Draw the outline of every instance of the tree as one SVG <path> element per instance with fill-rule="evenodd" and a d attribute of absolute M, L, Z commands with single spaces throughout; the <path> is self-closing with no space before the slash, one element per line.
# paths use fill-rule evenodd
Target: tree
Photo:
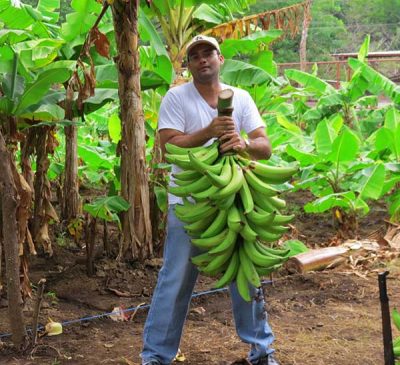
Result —
<path fill-rule="evenodd" d="M 120 144 L 121 148 L 121 182 L 122 196 L 131 204 L 131 208 L 124 214 L 122 222 L 123 240 L 120 245 L 119 258 L 122 258 L 129 248 L 133 258 L 144 258 L 152 254 L 152 234 L 150 218 L 148 176 L 146 166 L 145 143 L 145 122 L 142 108 L 140 78 L 138 19 L 139 1 L 130 1 L 116 0 L 112 6 L 115 35 L 118 53 L 115 59 L 118 72 L 120 105 L 121 109 L 122 136 Z"/>

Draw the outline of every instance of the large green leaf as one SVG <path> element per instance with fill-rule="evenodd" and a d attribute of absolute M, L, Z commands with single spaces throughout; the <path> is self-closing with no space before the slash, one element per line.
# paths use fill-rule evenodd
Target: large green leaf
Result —
<path fill-rule="evenodd" d="M 385 114 L 385 119 L 384 126 L 390 130 L 394 131 L 400 123 L 400 112 L 393 106 L 389 108 Z"/>
<path fill-rule="evenodd" d="M 228 38 L 220 45 L 221 51 L 225 58 L 231 58 L 236 55 L 241 54 L 249 54 L 258 52 L 261 45 L 267 45 L 278 38 L 282 35 L 282 30 L 271 30 L 269 31 L 261 31 L 253 33 L 247 36 L 240 39 L 232 39 Z"/>
<path fill-rule="evenodd" d="M 110 137 L 113 142 L 117 144 L 121 139 L 121 121 L 118 115 L 119 114 L 114 114 L 109 117 L 108 122 L 108 130 Z"/>
<path fill-rule="evenodd" d="M 361 74 L 365 77 L 368 82 L 368 90 L 375 94 L 383 93 L 394 101 L 395 103 L 400 104 L 400 86 L 396 84 L 375 70 L 371 67 L 362 62 L 357 59 L 349 58 L 348 62 L 351 68 L 355 70 L 360 69 Z"/>
<path fill-rule="evenodd" d="M 290 131 L 295 134 L 302 135 L 302 131 L 300 127 L 299 127 L 295 124 L 289 121 L 283 114 L 279 113 L 276 114 L 276 119 L 279 124 L 283 127 L 289 131 Z"/>
<path fill-rule="evenodd" d="M 49 64 L 58 56 L 58 52 L 64 42 L 61 40 L 49 39 L 42 39 L 32 40 L 21 42 L 13 46 L 15 52 L 19 54 L 20 61 L 26 69 L 30 69 L 41 68 Z"/>
<path fill-rule="evenodd" d="M 157 186 L 157 184 L 154 188 L 154 192 L 156 196 L 157 204 L 161 211 L 163 212 L 167 212 L 168 208 L 168 194 L 166 188 L 162 186 Z"/>
<path fill-rule="evenodd" d="M 10 100 L 14 99 L 15 102 L 23 93 L 25 88 L 25 79 L 18 75 L 14 75 L 17 76 L 13 80 L 13 75 L 10 73 L 6 73 L 4 77 L 1 82 L 1 87 L 3 92 Z"/>
<path fill-rule="evenodd" d="M 272 76 L 270 75 L 262 69 L 258 67 L 241 61 L 233 60 L 227 59 L 229 60 L 225 60 L 224 64 L 221 70 L 221 79 L 226 83 L 233 86 L 251 86 L 263 84 L 272 81 Z"/>
<path fill-rule="evenodd" d="M 60 0 L 39 0 L 37 7 L 37 10 L 47 18 L 49 19 L 51 23 L 57 23 L 57 22 L 59 18 L 59 14 L 60 13 L 55 10 L 60 8 Z"/>
<path fill-rule="evenodd" d="M 142 40 L 150 42 L 152 47 L 155 51 L 157 55 L 164 55 L 168 57 L 168 53 L 167 52 L 164 44 L 160 36 L 152 22 L 148 18 L 144 12 L 139 11 L 138 21 L 139 26 L 140 36 Z"/>
<path fill-rule="evenodd" d="M 26 29 L 36 21 L 32 16 L 34 9 L 29 5 L 21 4 L 21 6 L 14 5 L 13 1 L 9 0 L 0 0 L 0 22 L 3 22 L 6 27 L 10 29 Z"/>
<path fill-rule="evenodd" d="M 65 112 L 64 109 L 57 105 L 53 104 L 41 104 L 37 109 L 32 112 L 26 112 L 26 111 L 19 116 L 22 118 L 33 119 L 37 120 L 46 121 L 58 121 L 63 120 L 65 116 Z"/>
<path fill-rule="evenodd" d="M 344 192 L 340 193 L 336 193 L 327 195 L 315 200 L 315 201 L 306 204 L 304 207 L 305 212 L 310 213 L 322 213 L 335 207 L 342 207 L 347 209 L 351 209 L 356 199 L 354 192 Z"/>
<path fill-rule="evenodd" d="M 303 151 L 295 147 L 290 144 L 289 143 L 286 147 L 286 151 L 288 155 L 294 158 L 299 162 L 302 167 L 311 165 L 310 164 L 318 163 L 318 156 L 309 152 Z"/>
<path fill-rule="evenodd" d="M 336 91 L 331 85 L 317 77 L 302 71 L 294 69 L 285 70 L 285 75 L 290 79 L 302 85 L 306 88 L 311 90 L 319 95 L 321 95 L 327 92 L 336 93 Z"/>
<path fill-rule="evenodd" d="M 268 50 L 264 50 L 259 52 L 253 56 L 251 57 L 250 62 L 252 64 L 258 67 L 259 67 L 274 77 L 278 77 L 278 71 L 277 73 L 278 68 L 276 63 L 273 60 L 273 52 Z"/>
<path fill-rule="evenodd" d="M 360 141 L 355 133 L 346 126 L 344 126 L 341 132 L 335 139 L 332 146 L 332 152 L 328 159 L 336 164 L 343 162 L 350 161 L 354 160 L 359 150 L 360 145 Z"/>
<path fill-rule="evenodd" d="M 381 197 L 383 185 L 383 181 L 385 180 L 385 168 L 383 164 L 377 164 L 372 168 L 365 171 L 366 174 L 363 182 L 361 187 L 359 191 L 360 193 L 360 197 L 364 199 L 378 199 Z"/>
<path fill-rule="evenodd" d="M 30 33 L 24 30 L 12 29 L 0 29 L 0 45 L 6 43 L 13 45 L 12 44 L 20 42 L 30 37 Z"/>
<path fill-rule="evenodd" d="M 108 197 L 102 197 L 98 198 L 90 204 L 85 204 L 82 209 L 87 212 L 96 218 L 100 218 L 109 221 L 116 221 L 120 226 L 120 222 L 117 213 L 121 212 L 126 211 L 130 208 L 130 204 L 123 198 L 119 196 L 112 196 Z"/>
<path fill-rule="evenodd" d="M 14 111 L 15 115 L 19 115 L 27 108 L 31 105 L 38 103 L 41 98 L 49 92 L 51 85 L 64 82 L 69 78 L 70 74 L 69 70 L 61 69 L 55 69 L 42 72 L 34 82 L 28 85 L 19 102 Z"/>
<path fill-rule="evenodd" d="M 101 10 L 101 4 L 98 3 L 92 0 L 72 0 L 71 5 L 76 12 L 66 15 L 66 22 L 62 24 L 61 33 L 64 39 L 70 42 L 80 34 L 87 32 L 95 22 L 97 18 L 95 14 L 99 14 Z"/>
<path fill-rule="evenodd" d="M 370 35 L 367 35 L 364 40 L 362 45 L 358 53 L 358 60 L 365 62 L 366 58 L 368 54 L 370 41 Z"/>
<path fill-rule="evenodd" d="M 334 130 L 328 123 L 326 120 L 322 120 L 317 126 L 314 139 L 315 139 L 316 150 L 320 154 L 326 155 L 332 152 L 332 148 L 333 142 L 337 135 Z"/>
<path fill-rule="evenodd" d="M 207 23 L 218 25 L 224 22 L 224 16 L 214 8 L 207 4 L 203 3 L 193 12 L 193 18 L 198 19 Z"/>
<path fill-rule="evenodd" d="M 92 146 L 78 145 L 78 151 L 79 157 L 83 160 L 88 167 L 93 170 L 97 170 L 101 168 L 106 169 L 112 169 L 113 165 L 111 157 L 107 156 L 100 150 Z"/>

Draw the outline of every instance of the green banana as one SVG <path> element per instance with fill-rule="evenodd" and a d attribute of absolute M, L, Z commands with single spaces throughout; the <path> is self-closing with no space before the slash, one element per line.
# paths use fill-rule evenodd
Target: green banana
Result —
<path fill-rule="evenodd" d="M 175 211 L 177 218 L 186 223 L 192 223 L 205 218 L 211 215 L 217 211 L 217 207 L 208 205 L 205 206 L 197 209 L 191 212 L 184 215 L 180 214 L 178 209 L 177 211 L 177 207 L 176 205 Z"/>
<path fill-rule="evenodd" d="M 182 197 L 186 197 L 194 193 L 197 193 L 205 190 L 210 186 L 210 182 L 206 176 L 202 176 L 201 178 L 187 185 L 179 186 L 173 186 L 169 187 L 169 192 L 174 195 L 177 196 Z"/>
<path fill-rule="evenodd" d="M 265 199 L 271 204 L 271 205 L 277 209 L 282 209 L 286 207 L 286 203 L 285 200 L 279 198 L 275 196 L 273 197 L 269 197 Z"/>
<path fill-rule="evenodd" d="M 242 236 L 244 240 L 249 241 L 255 241 L 257 238 L 257 233 L 252 229 L 248 223 L 246 218 L 242 211 L 240 211 L 241 217 L 242 222 L 243 220 L 243 227 L 241 231 L 240 230 L 240 235 Z"/>
<path fill-rule="evenodd" d="M 246 160 L 240 157 L 239 156 L 240 161 L 247 167 L 251 169 L 260 179 L 267 183 L 276 184 L 281 184 L 289 180 L 299 170 L 298 166 L 294 166 L 280 167 L 268 165 L 252 160 Z"/>
<path fill-rule="evenodd" d="M 294 219 L 295 216 L 293 215 L 279 215 L 277 214 L 274 219 L 273 223 L 276 224 L 283 225 L 281 224 L 286 224 L 290 222 Z"/>
<path fill-rule="evenodd" d="M 290 249 L 288 249 L 272 248 L 265 245 L 261 242 L 257 240 L 254 244 L 257 250 L 261 253 L 267 255 L 271 255 L 284 258 L 288 258 L 290 253 Z"/>
<path fill-rule="evenodd" d="M 182 200 L 183 204 L 177 204 L 175 207 L 175 212 L 180 215 L 182 215 L 191 214 L 194 210 L 201 209 L 202 209 L 209 206 L 210 202 L 207 201 L 197 202 L 194 203 L 190 201 L 185 197 L 183 197 Z"/>
<path fill-rule="evenodd" d="M 191 259 L 192 263 L 196 265 L 196 266 L 200 266 L 208 264 L 214 257 L 207 252 L 197 255 L 192 257 Z"/>
<path fill-rule="evenodd" d="M 181 147 L 170 143 L 166 143 L 165 145 L 165 149 L 168 154 L 181 155 L 187 155 L 189 151 L 190 152 L 197 154 L 198 153 L 204 153 L 208 150 L 216 147 L 215 144 L 216 144 L 218 148 L 218 144 L 215 142 L 207 146 L 186 147 Z"/>
<path fill-rule="evenodd" d="M 247 255 L 254 264 L 259 266 L 268 268 L 269 267 L 279 264 L 286 260 L 285 259 L 281 257 L 268 254 L 263 254 L 261 253 L 256 249 L 255 242 L 251 242 L 245 241 L 243 245 L 245 251 Z"/>
<path fill-rule="evenodd" d="M 243 224 L 239 211 L 235 204 L 232 204 L 228 211 L 227 224 L 229 228 L 229 229 L 237 233 L 241 231 Z"/>
<path fill-rule="evenodd" d="M 213 222 L 211 224 L 200 236 L 201 238 L 205 238 L 212 237 L 218 234 L 223 231 L 223 230 L 226 226 L 227 222 L 228 211 L 226 210 L 219 210 L 219 211 Z"/>
<path fill-rule="evenodd" d="M 263 210 L 267 212 L 271 212 L 277 210 L 264 196 L 255 190 L 251 188 L 250 189 L 251 193 L 255 202 L 256 202 L 255 207 L 258 206 Z"/>
<path fill-rule="evenodd" d="M 213 185 L 210 185 L 209 187 L 202 191 L 195 193 L 193 193 L 191 194 L 194 199 L 198 201 L 205 200 L 203 199 L 208 199 L 210 196 L 211 195 L 219 191 L 219 188 Z"/>
<path fill-rule="evenodd" d="M 214 270 L 206 269 L 205 265 L 198 267 L 199 271 L 201 271 L 208 276 L 213 277 L 223 273 L 227 268 L 229 264 L 229 260 L 228 260 L 222 264 L 223 265 L 216 267 Z M 205 270 L 207 271 L 204 271 Z"/>
<path fill-rule="evenodd" d="M 189 181 L 191 182 L 202 177 L 202 173 L 201 175 L 199 172 L 191 170 L 184 170 L 174 174 L 172 174 L 174 181 L 178 180 L 183 181 Z"/>
<path fill-rule="evenodd" d="M 210 164 L 202 161 L 200 158 L 196 157 L 193 153 L 189 152 L 188 156 L 191 163 L 192 164 L 191 169 L 203 174 L 210 171 L 215 174 L 219 174 L 224 165 L 224 163 L 225 157 L 223 157 L 217 162 L 213 161 L 214 163 L 215 164 Z"/>
<path fill-rule="evenodd" d="M 268 184 L 264 182 L 260 179 L 249 169 L 245 169 L 244 172 L 245 179 L 252 188 L 257 191 L 261 194 L 266 197 L 271 197 L 277 195 L 278 191 Z"/>
<path fill-rule="evenodd" d="M 233 230 L 229 229 L 227 234 L 221 243 L 220 243 L 215 247 L 210 250 L 209 251 L 210 254 L 220 254 L 226 251 L 227 250 L 229 250 L 235 246 L 237 237 L 237 233 Z"/>
<path fill-rule="evenodd" d="M 258 266 L 259 265 L 254 265 L 257 272 L 260 276 L 265 276 L 269 275 L 273 272 L 277 270 L 283 265 L 280 264 L 278 264 L 267 268 Z"/>
<path fill-rule="evenodd" d="M 249 222 L 249 226 L 257 233 L 257 235 L 262 241 L 271 242 L 277 241 L 281 236 L 281 234 L 278 234 L 272 233 L 259 226 L 252 224 L 254 223 Z"/>
<path fill-rule="evenodd" d="M 273 234 L 277 234 L 281 235 L 289 230 L 289 227 L 284 226 L 280 225 L 273 225 L 273 224 L 266 227 L 261 227 L 264 229 L 268 232 L 272 233 Z"/>
<path fill-rule="evenodd" d="M 269 225 L 273 222 L 276 215 L 276 212 L 270 212 L 272 213 L 265 212 L 264 214 L 260 213 L 255 210 L 254 210 L 247 214 L 248 220 L 249 220 L 256 225 L 259 226 L 265 227 Z"/>
<path fill-rule="evenodd" d="M 250 189 L 246 180 L 247 179 L 243 179 L 243 183 L 241 188 L 239 191 L 240 196 L 242 204 L 244 210 L 244 214 L 248 214 L 250 212 L 254 209 L 254 202 Z"/>
<path fill-rule="evenodd" d="M 192 223 L 190 223 L 184 226 L 185 230 L 192 236 L 195 234 L 201 234 L 211 223 L 214 220 L 218 213 L 214 212 L 213 214 L 202 219 L 200 219 Z"/>
<path fill-rule="evenodd" d="M 229 210 L 230 207 L 234 204 L 236 196 L 236 194 L 233 194 L 223 199 L 219 199 L 214 201 L 218 208 L 222 210 Z"/>
<path fill-rule="evenodd" d="M 239 266 L 236 278 L 236 283 L 238 291 L 241 296 L 245 301 L 249 302 L 252 300 L 251 299 L 248 282 L 241 265 L 239 265 Z"/>
<path fill-rule="evenodd" d="M 193 168 L 192 163 L 188 155 L 185 155 L 169 154 L 168 153 L 164 155 L 168 163 L 174 164 L 184 169 L 185 170 L 192 170 Z M 217 146 L 216 148 L 212 148 L 197 156 L 196 157 L 201 161 L 207 164 L 211 165 L 219 156 L 219 152 Z"/>
<path fill-rule="evenodd" d="M 222 188 L 226 186 L 230 181 L 232 177 L 232 169 L 231 169 L 229 156 L 224 156 L 224 163 L 222 167 L 220 175 L 218 175 L 214 173 L 210 170 L 204 172 L 204 173 L 209 179 L 212 184 L 220 188 Z"/>
<path fill-rule="evenodd" d="M 260 287 L 261 286 L 261 282 L 258 274 L 251 259 L 248 256 L 244 249 L 243 245 L 243 243 L 239 249 L 239 251 L 240 265 L 249 283 L 256 287 Z"/>
<path fill-rule="evenodd" d="M 223 199 L 237 193 L 240 189 L 243 183 L 243 172 L 240 166 L 235 163 L 234 163 L 231 158 L 232 177 L 230 182 L 224 187 L 214 194 L 213 194 L 209 197 L 212 199 Z"/>
<path fill-rule="evenodd" d="M 224 287 L 228 285 L 233 281 L 237 274 L 240 262 L 239 259 L 239 255 L 237 250 L 235 250 L 232 255 L 230 259 L 229 264 L 221 278 L 215 283 L 214 287 L 216 288 L 220 288 Z"/>
<path fill-rule="evenodd" d="M 205 267 L 200 270 L 206 274 L 210 274 L 214 272 L 224 264 L 228 261 L 231 256 L 233 251 L 234 251 L 235 245 L 231 245 L 228 249 L 224 251 L 217 255 L 214 255 L 214 257 Z"/>
<path fill-rule="evenodd" d="M 207 249 L 209 249 L 215 247 L 225 238 L 228 233 L 228 228 L 226 228 L 226 229 L 214 236 L 205 238 L 194 238 L 191 240 L 192 244 L 200 248 Z"/>

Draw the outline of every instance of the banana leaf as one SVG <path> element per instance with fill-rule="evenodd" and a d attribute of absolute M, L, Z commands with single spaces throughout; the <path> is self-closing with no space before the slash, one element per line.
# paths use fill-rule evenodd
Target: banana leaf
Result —
<path fill-rule="evenodd" d="M 336 91 L 331 85 L 317 77 L 302 71 L 297 70 L 293 69 L 285 70 L 285 75 L 290 79 L 302 85 L 306 88 L 311 90 L 320 96 L 328 92 L 331 93 L 336 93 Z"/>

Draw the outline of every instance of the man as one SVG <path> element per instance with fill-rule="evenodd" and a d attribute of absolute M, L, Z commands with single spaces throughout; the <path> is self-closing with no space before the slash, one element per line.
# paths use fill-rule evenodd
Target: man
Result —
<path fill-rule="evenodd" d="M 222 84 L 219 79 L 220 68 L 224 61 L 217 41 L 213 38 L 200 35 L 193 38 L 186 48 L 188 66 L 194 81 L 174 88 L 167 93 L 162 102 L 159 115 L 159 130 L 162 148 L 167 142 L 183 147 L 194 147 L 210 143 L 214 139 L 220 139 L 220 149 L 222 153 L 232 150 L 239 152 L 247 151 L 253 159 L 268 159 L 271 154 L 271 147 L 265 132 L 265 127 L 253 100 L 246 91 Z M 190 258 L 200 252 L 192 245 L 183 225 L 174 215 L 174 206 L 182 201 L 179 198 L 170 194 L 169 203 L 167 238 L 164 249 L 164 261 L 153 296 L 151 306 L 145 326 L 143 339 L 142 364 L 151 365 L 166 365 L 171 363 L 177 352 L 192 293 L 198 274 L 197 268 L 191 263 Z M 252 302 L 247 302 L 242 299 L 237 290 L 236 283 L 231 283 L 230 288 L 234 316 L 237 332 L 242 341 L 251 345 L 248 359 L 241 362 L 256 365 L 278 365 L 273 356 L 273 350 L 270 346 L 274 339 L 266 318 L 262 289 L 251 288 Z M 217 117 L 218 92 L 229 87 L 234 91 L 233 108 L 233 117 Z M 248 141 L 241 137 L 240 130 L 247 132 Z M 179 170 L 173 165 L 173 173 Z"/>

